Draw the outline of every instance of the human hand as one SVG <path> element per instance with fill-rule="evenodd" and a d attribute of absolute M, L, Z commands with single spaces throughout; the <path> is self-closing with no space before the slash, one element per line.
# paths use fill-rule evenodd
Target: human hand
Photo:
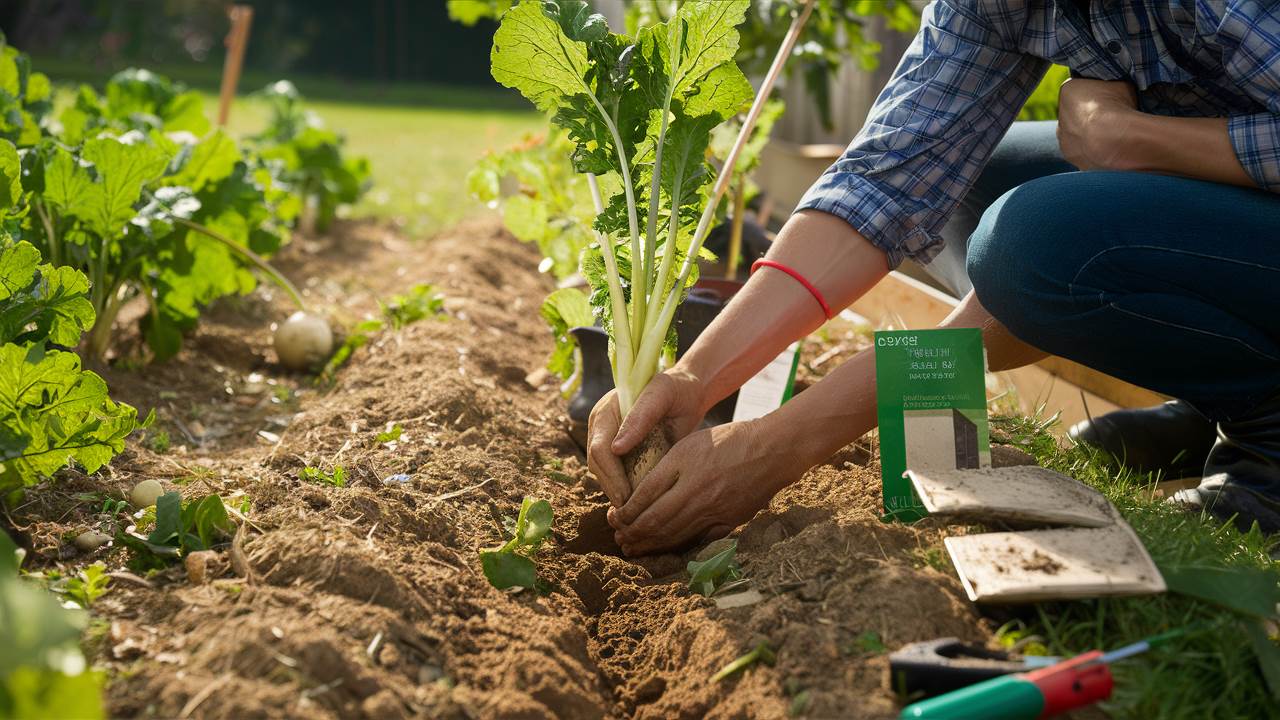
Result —
<path fill-rule="evenodd" d="M 1106 169 L 1114 170 L 1131 169 L 1128 154 L 1131 144 L 1132 120 L 1141 114 L 1137 107 L 1137 97 L 1135 87 L 1127 81 L 1108 81 L 1080 78 L 1073 78 L 1065 83 L 1060 90 L 1057 134 L 1061 151 L 1065 159 L 1081 170 Z"/>
<path fill-rule="evenodd" d="M 624 470 L 621 457 L 638 445 L 652 428 L 662 425 L 669 441 L 675 443 L 698 427 L 706 411 L 704 404 L 705 393 L 703 383 L 695 376 L 677 367 L 654 376 L 642 392 L 627 417 L 622 419 L 616 390 L 608 393 L 593 407 L 588 426 L 588 468 L 616 508 L 623 507 L 633 490 Z"/>
<path fill-rule="evenodd" d="M 617 530 L 615 537 L 625 554 L 633 556 L 677 548 L 696 541 L 722 537 L 765 507 L 776 493 L 799 478 L 807 467 L 787 449 L 768 442 L 763 419 L 722 425 L 694 433 L 678 443 L 638 485 L 624 506 L 609 509 L 609 521 Z"/>

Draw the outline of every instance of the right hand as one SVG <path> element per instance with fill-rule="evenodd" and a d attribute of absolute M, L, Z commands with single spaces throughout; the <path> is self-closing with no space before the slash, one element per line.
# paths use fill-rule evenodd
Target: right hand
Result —
<path fill-rule="evenodd" d="M 616 508 L 622 507 L 630 496 L 633 489 L 623 468 L 621 457 L 638 445 L 653 428 L 662 425 L 669 441 L 675 443 L 698 428 L 706 411 L 704 403 L 705 393 L 703 383 L 692 374 L 674 368 L 654 376 L 642 392 L 627 417 L 622 419 L 616 390 L 609 392 L 594 407 L 589 419 L 588 436 L 588 468 Z"/>

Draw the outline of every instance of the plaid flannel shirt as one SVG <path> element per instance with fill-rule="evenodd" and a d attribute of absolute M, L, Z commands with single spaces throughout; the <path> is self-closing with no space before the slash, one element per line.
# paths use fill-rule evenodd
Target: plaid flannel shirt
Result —
<path fill-rule="evenodd" d="M 981 171 L 995 147 L 1053 61 L 1085 77 L 1133 82 L 1142 111 L 1162 116 L 1229 117 L 1229 138 L 1243 167 L 1261 188 L 1280 194 L 1280 0 L 1093 0 L 1088 4 L 1074 0 L 936 0 L 924 11 L 921 29 L 872 109 L 865 125 L 843 155 L 807 192 L 797 209 L 815 209 L 841 217 L 888 255 L 892 267 L 908 257 L 927 262 L 941 249 L 940 229 Z"/>

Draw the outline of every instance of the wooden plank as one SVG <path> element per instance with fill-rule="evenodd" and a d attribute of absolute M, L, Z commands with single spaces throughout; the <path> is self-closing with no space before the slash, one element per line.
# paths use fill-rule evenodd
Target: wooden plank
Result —
<path fill-rule="evenodd" d="M 1141 407 L 1159 404 L 1165 397 L 1062 358 L 1051 357 L 1035 365 L 995 374 L 1005 388 L 1016 393 L 1019 407 L 1028 414 L 1061 414 L 1061 430 L 1090 416 L 1100 415 L 1120 407 Z M 956 299 L 924 283 L 894 271 L 852 306 L 853 311 L 867 318 L 877 327 L 907 329 L 934 327 L 951 313 L 958 303 Z"/>

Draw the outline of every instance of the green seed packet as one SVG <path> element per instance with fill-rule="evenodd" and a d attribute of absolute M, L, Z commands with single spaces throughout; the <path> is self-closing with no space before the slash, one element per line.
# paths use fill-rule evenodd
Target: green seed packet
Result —
<path fill-rule="evenodd" d="M 875 332 L 877 401 L 885 519 L 911 522 L 927 515 L 904 474 L 906 470 L 955 469 L 990 467 L 991 461 L 985 387 L 985 357 L 980 330 L 968 328 Z"/>

